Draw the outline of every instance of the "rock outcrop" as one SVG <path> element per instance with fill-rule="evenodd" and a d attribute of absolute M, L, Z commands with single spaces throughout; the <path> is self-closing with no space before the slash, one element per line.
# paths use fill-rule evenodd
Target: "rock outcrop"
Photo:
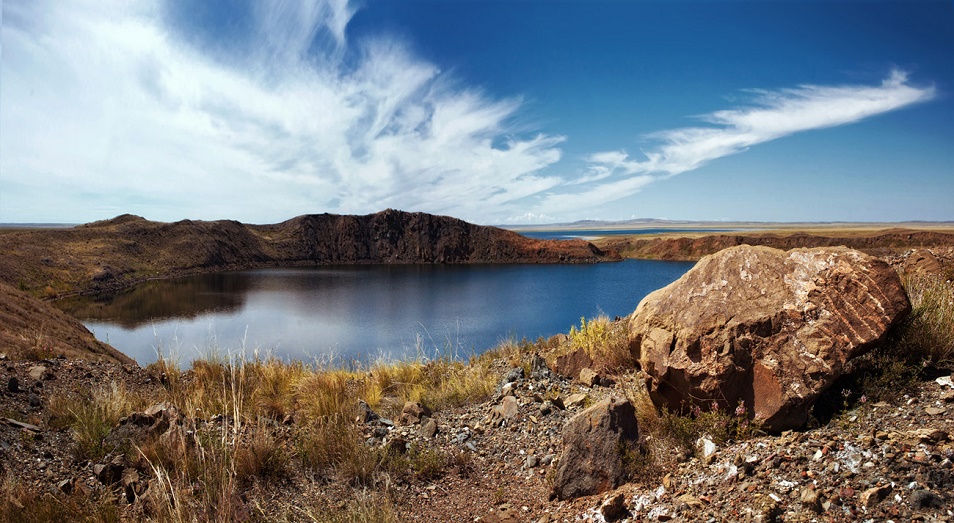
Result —
<path fill-rule="evenodd" d="M 187 220 L 171 223 L 154 222 L 128 215 L 71 228 L 16 231 L 0 235 L 0 282 L 53 296 L 68 293 L 122 288 L 149 278 L 236 269 L 296 265 L 397 263 L 412 264 L 525 263 L 588 263 L 621 259 L 614 253 L 607 253 L 582 240 L 563 241 L 532 239 L 504 229 L 472 224 L 452 217 L 388 210 L 364 216 L 320 214 L 300 216 L 274 225 L 251 225 L 229 220 L 207 222 Z"/>
<path fill-rule="evenodd" d="M 553 486 L 553 494 L 560 500 L 601 493 L 618 486 L 626 479 L 628 454 L 637 452 L 639 430 L 634 407 L 629 401 L 610 397 L 596 404 L 570 419 L 563 431 L 563 441 L 564 449 L 557 468 Z"/>
<path fill-rule="evenodd" d="M 928 247 L 948 249 L 954 244 L 954 233 L 938 230 L 886 229 L 877 231 L 842 234 L 826 234 L 824 230 L 817 233 L 750 232 L 684 237 L 669 235 L 651 238 L 637 236 L 625 237 L 607 237 L 598 241 L 598 246 L 604 249 L 616 251 L 629 258 L 642 258 L 668 260 L 696 260 L 724 249 L 742 245 L 762 246 L 784 249 L 846 246 L 874 256 L 882 256 L 911 249 Z"/>
<path fill-rule="evenodd" d="M 579 377 L 580 373 L 583 369 L 593 367 L 594 363 L 591 357 L 582 349 L 578 349 L 568 353 L 557 357 L 554 370 L 557 374 L 571 379 L 575 379 Z"/>
<path fill-rule="evenodd" d="M 647 388 L 656 406 L 680 410 L 692 405 L 706 408 L 715 401 L 723 408 L 736 408 L 739 402 L 764 421 L 765 429 L 776 431 L 802 426 L 815 399 L 840 376 L 847 362 L 873 348 L 910 310 L 910 305 L 897 273 L 883 261 L 844 247 L 791 250 L 787 252 L 765 247 L 737 246 L 704 258 L 691 270 L 673 284 L 647 295 L 630 318 L 630 342 L 633 355 L 647 375 Z"/>

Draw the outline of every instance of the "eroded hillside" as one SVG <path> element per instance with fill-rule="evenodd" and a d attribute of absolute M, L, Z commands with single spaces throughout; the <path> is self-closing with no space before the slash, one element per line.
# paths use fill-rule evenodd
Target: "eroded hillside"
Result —
<path fill-rule="evenodd" d="M 173 223 L 152 222 L 136 216 L 128 215 L 66 229 L 43 229 L 0 233 L 0 281 L 37 295 L 52 297 L 73 293 L 123 287 L 148 279 L 186 274 L 282 265 L 384 263 L 588 263 L 618 259 L 614 253 L 602 250 L 585 241 L 559 241 L 530 239 L 513 232 L 493 227 L 480 226 L 448 217 L 389 210 L 365 216 L 304 215 L 273 225 L 253 225 L 227 220 L 210 222 L 186 220 Z"/>

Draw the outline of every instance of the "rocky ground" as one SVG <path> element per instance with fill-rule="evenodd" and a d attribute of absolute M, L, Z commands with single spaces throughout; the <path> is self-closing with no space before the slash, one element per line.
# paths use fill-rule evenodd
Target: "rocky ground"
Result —
<path fill-rule="evenodd" d="M 512 354 L 493 361 L 497 389 L 489 400 L 432 412 L 385 396 L 375 410 L 364 409 L 354 422 L 364 446 L 390 449 L 394 454 L 422 452 L 438 457 L 432 469 L 375 478 L 362 486 L 306 467 L 294 456 L 279 473 L 256 476 L 238 486 L 229 502 L 231 520 L 270 521 L 361 521 L 354 500 L 387 513 L 379 521 L 529 521 L 954 521 L 954 384 L 949 370 L 927 369 L 914 384 L 890 383 L 898 388 L 869 401 L 858 389 L 823 398 L 828 410 L 805 429 L 774 434 L 748 434 L 721 442 L 717 437 L 682 442 L 651 424 L 660 417 L 645 403 L 644 378 L 635 370 L 613 375 L 573 372 L 547 365 L 531 351 L 519 354 L 519 367 Z M 113 453 L 85 460 L 75 431 L 61 420 L 63 405 L 89 397 L 92 388 L 122 391 L 124 414 L 139 412 L 103 429 L 105 440 L 140 430 L 168 433 L 171 427 L 188 433 L 187 440 L 232 433 L 233 438 L 248 437 L 229 416 L 219 413 L 187 420 L 170 405 L 153 406 L 169 397 L 163 372 L 98 356 L 93 361 L 33 350 L 0 355 L 0 473 L 2 480 L 0 520 L 29 521 L 35 502 L 72 503 L 82 510 L 109 505 L 122 520 L 137 521 L 156 514 L 157 492 L 163 493 L 161 475 L 145 460 L 132 461 Z M 553 484 L 564 448 L 564 430 L 569 420 L 590 406 L 610 396 L 633 399 L 641 419 L 640 440 L 644 453 L 628 483 L 596 495 L 561 501 L 553 496 Z M 264 428 L 270 447 L 294 455 L 296 431 L 308 422 L 300 411 L 252 422 Z M 936 252 L 906 251 L 888 259 L 901 273 L 921 267 L 951 267 L 951 251 Z M 357 515 L 347 520 L 335 516 L 346 511 Z"/>
<path fill-rule="evenodd" d="M 616 253 L 604 252 L 583 240 L 563 241 L 531 239 L 500 228 L 472 224 L 450 217 L 390 210 L 368 215 L 303 215 L 277 224 L 255 225 L 226 220 L 212 222 L 184 220 L 175 223 L 153 222 L 131 214 L 69 228 L 0 229 L 0 282 L 38 296 L 54 298 L 66 295 L 122 289 L 150 279 L 231 270 L 300 265 L 418 263 L 455 264 L 480 263 L 591 263 L 620 260 Z"/>
<path fill-rule="evenodd" d="M 893 403 L 859 401 L 821 427 L 717 445 L 702 442 L 692 458 L 673 447 L 643 441 L 657 453 L 654 465 L 628 484 L 604 494 L 565 501 L 551 499 L 553 469 L 562 451 L 562 429 L 570 418 L 603 397 L 632 395 L 632 376 L 617 376 L 611 386 L 589 386 L 560 377 L 539 364 L 529 375 L 501 364 L 501 388 L 492 401 L 429 414 L 409 407 L 389 421 L 369 410 L 360 423 L 367 445 L 434 448 L 459 460 L 426 479 L 409 479 L 383 488 L 401 520 L 414 521 L 779 521 L 954 521 L 954 386 L 949 375 L 926 381 Z M 35 362 L 3 361 L 0 369 L 4 386 L 0 400 L 0 461 L 7 479 L 40 492 L 61 495 L 64 490 L 97 497 L 111 493 L 127 520 L 143 517 L 142 493 L 156 480 L 144 472 L 134 495 L 128 497 L 118 476 L 108 480 L 108 458 L 99 463 L 75 459 L 75 443 L 70 430 L 55 427 L 47 410 L 50 397 L 82 393 L 93 383 L 113 383 L 146 397 L 161 387 L 145 369 L 116 363 L 57 359 Z M 242 496 L 252 520 L 269 514 L 307 521 L 318 511 L 341 509 L 354 492 L 349 486 L 317 478 L 295 468 L 281 479 L 254 484 Z M 294 417 L 274 424 L 278 442 L 294 429 Z M 222 421 L 195 419 L 198 431 Z"/>
<path fill-rule="evenodd" d="M 477 454 L 472 470 L 464 477 L 453 477 L 402 490 L 402 515 L 411 520 L 434 521 L 606 521 L 604 504 L 621 503 L 622 509 L 614 519 L 628 521 L 954 521 L 954 467 L 954 386 L 947 377 L 925 383 L 897 404 L 865 403 L 841 414 L 825 426 L 812 430 L 759 437 L 721 447 L 700 448 L 696 456 L 679 463 L 670 473 L 654 470 L 611 493 L 564 502 L 548 499 L 550 470 L 561 449 L 561 427 L 582 408 L 577 404 L 562 410 L 540 399 L 556 391 L 573 403 L 576 386 L 558 378 L 519 380 L 509 387 L 515 401 L 502 397 L 495 406 L 478 405 L 460 412 L 439 413 L 435 419 L 441 431 L 434 443 L 449 449 L 469 446 Z M 579 388 L 584 405 L 606 395 L 624 395 L 623 384 L 611 387 Z M 487 424 L 487 411 L 508 410 L 507 404 L 517 404 L 510 418 L 496 418 L 502 425 Z M 397 428 L 398 432 L 414 438 L 414 430 Z"/>

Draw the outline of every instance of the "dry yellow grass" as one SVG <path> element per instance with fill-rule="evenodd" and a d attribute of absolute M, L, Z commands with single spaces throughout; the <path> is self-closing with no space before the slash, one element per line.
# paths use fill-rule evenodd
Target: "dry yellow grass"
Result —
<path fill-rule="evenodd" d="M 424 448 L 413 448 L 401 456 L 365 445 L 355 422 L 359 400 L 396 412 L 404 401 L 419 401 L 435 409 L 481 401 L 490 396 L 497 381 L 489 358 L 475 358 L 469 363 L 448 359 L 373 364 L 367 369 L 345 369 L 265 358 L 246 359 L 212 354 L 193 362 L 191 371 L 183 372 L 167 359 L 153 365 L 148 369 L 164 386 L 155 397 L 137 398 L 118 386 L 95 391 L 89 398 L 53 398 L 51 409 L 61 425 L 71 427 L 84 457 L 96 459 L 115 450 L 126 451 L 128 459 L 143 462 L 152 475 L 153 485 L 147 497 L 157 521 L 229 521 L 246 508 L 237 501 L 240 490 L 257 481 L 279 478 L 296 465 L 330 479 L 336 477 L 360 488 L 392 484 L 392 478 L 407 476 L 425 478 L 439 475 L 452 461 L 462 459 Z M 108 449 L 103 440 L 120 417 L 158 401 L 169 401 L 197 423 L 192 429 L 171 431 L 160 438 L 135 442 L 132 449 Z M 364 496 L 335 521 L 364 520 L 392 521 L 394 512 L 385 505 L 369 507 Z M 293 437 L 282 442 L 273 433 L 273 420 L 279 421 L 287 415 L 294 416 Z"/>
<path fill-rule="evenodd" d="M 563 352 L 571 352 L 577 350 L 584 350 L 598 368 L 609 370 L 614 370 L 633 367 L 634 362 L 629 347 L 627 322 L 623 321 L 615 322 L 603 314 L 593 319 L 588 320 L 581 318 L 580 328 L 571 327 L 568 337 L 569 344 L 563 348 Z"/>
<path fill-rule="evenodd" d="M 948 366 L 954 364 L 954 282 L 937 275 L 916 273 L 905 277 L 903 281 L 912 305 L 912 313 L 900 329 L 896 341 L 904 351 L 918 356 L 933 365 Z"/>

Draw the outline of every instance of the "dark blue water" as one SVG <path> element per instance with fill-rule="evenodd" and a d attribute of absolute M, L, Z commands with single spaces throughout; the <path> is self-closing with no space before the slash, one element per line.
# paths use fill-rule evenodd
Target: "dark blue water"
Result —
<path fill-rule="evenodd" d="M 704 229 L 682 228 L 640 228 L 636 229 L 587 229 L 565 230 L 543 231 L 517 231 L 522 235 L 530 238 L 541 239 L 555 239 L 559 240 L 576 239 L 590 239 L 598 237 L 615 236 L 626 236 L 652 234 L 673 233 L 695 233 L 699 232 L 710 233 L 733 232 L 741 229 Z"/>
<path fill-rule="evenodd" d="M 98 337 L 145 365 L 156 360 L 159 349 L 166 355 L 173 351 L 182 366 L 213 349 L 222 353 L 257 350 L 287 359 L 311 360 L 332 357 L 345 361 L 374 359 L 381 356 L 396 359 L 445 354 L 461 357 L 485 351 L 508 339 L 546 337 L 566 331 L 583 317 L 630 315 L 642 297 L 682 276 L 693 263 L 629 260 L 621 262 L 590 265 L 470 265 L 466 266 L 400 265 L 273 269 L 225 273 L 149 282 L 120 294 L 76 299 L 59 304 L 82 321 Z"/>

